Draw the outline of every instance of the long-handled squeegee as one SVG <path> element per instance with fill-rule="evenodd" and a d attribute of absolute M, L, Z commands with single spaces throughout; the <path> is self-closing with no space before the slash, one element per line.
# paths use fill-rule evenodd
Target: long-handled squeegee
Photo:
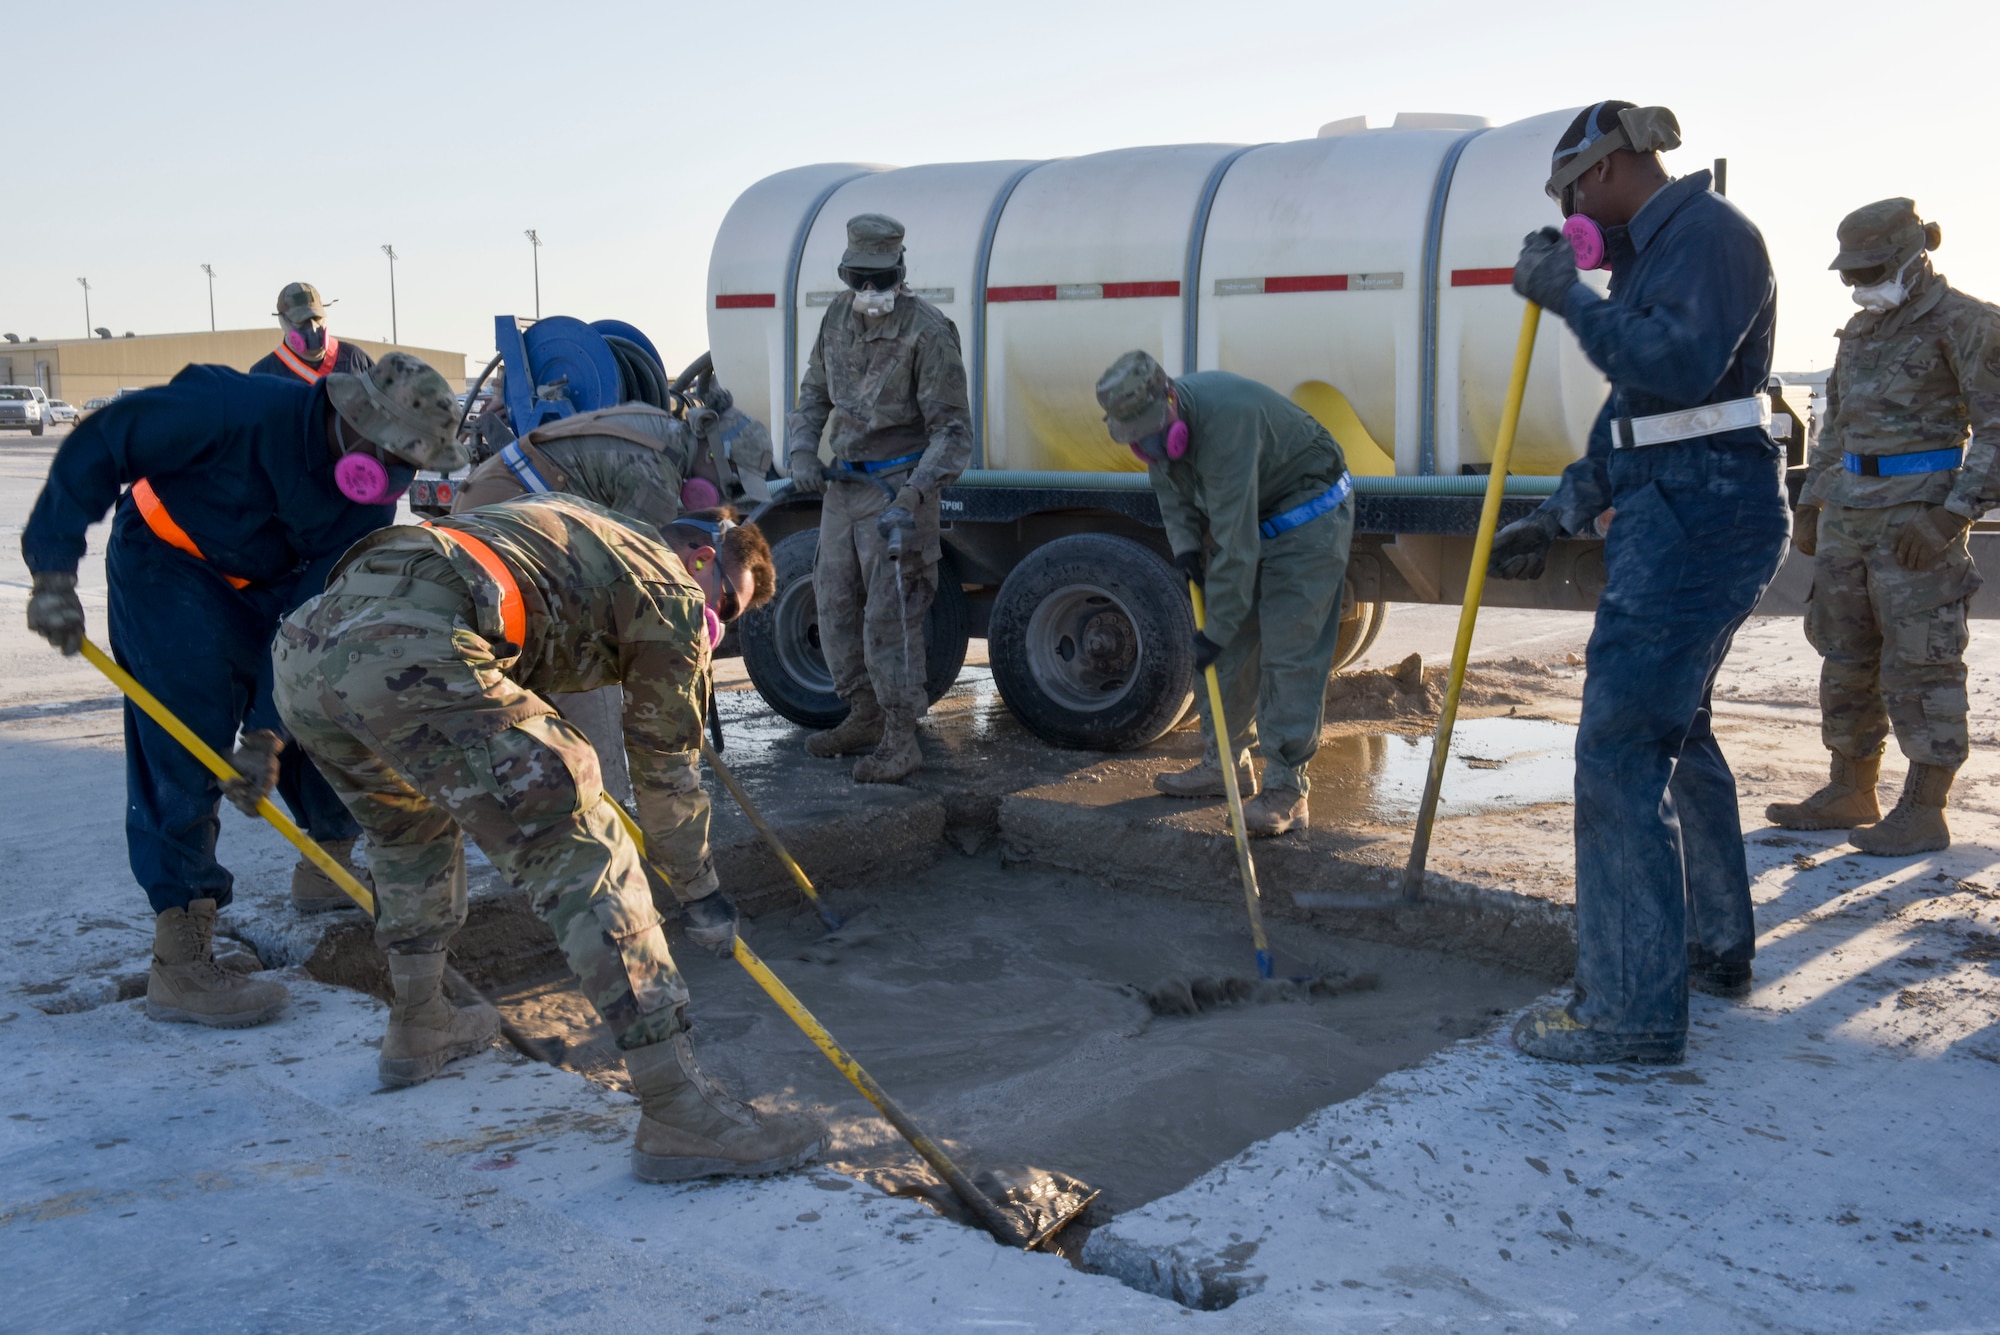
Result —
<path fill-rule="evenodd" d="M 81 642 L 81 654 L 220 780 L 227 782 L 241 777 L 237 769 L 200 738 L 147 689 L 86 637 Z M 375 897 L 341 864 L 305 833 L 266 796 L 258 804 L 257 812 L 372 918 L 375 913 Z M 503 1018 L 501 1025 L 502 1035 L 522 1054 L 537 1062 L 556 1064 L 540 1045 Z M 446 968 L 445 983 L 457 995 L 487 1000 L 457 969 Z"/>
<path fill-rule="evenodd" d="M 1471 645 L 1507 479 L 1507 472 L 1518 426 L 1541 308 L 1532 302 L 1525 309 L 1470 564 L 1449 677 L 1411 851 L 1401 882 L 1401 897 L 1406 903 L 1420 898 L 1429 845 Z"/>

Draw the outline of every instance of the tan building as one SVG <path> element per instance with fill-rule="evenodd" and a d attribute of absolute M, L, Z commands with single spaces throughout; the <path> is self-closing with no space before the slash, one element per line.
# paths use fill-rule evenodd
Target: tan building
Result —
<path fill-rule="evenodd" d="M 151 335 L 129 337 L 0 342 L 0 384 L 40 385 L 50 397 L 80 406 L 94 398 L 112 396 L 122 389 L 142 388 L 165 383 L 190 363 L 220 364 L 244 371 L 279 345 L 282 334 L 274 328 Z M 422 358 L 453 384 L 465 386 L 466 358 L 464 353 L 356 339 L 350 340 L 377 359 L 396 347 Z"/>

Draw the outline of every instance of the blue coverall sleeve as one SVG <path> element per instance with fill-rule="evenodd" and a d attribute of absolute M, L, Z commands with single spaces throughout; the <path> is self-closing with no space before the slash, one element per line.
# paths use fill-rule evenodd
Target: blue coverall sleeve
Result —
<path fill-rule="evenodd" d="M 1557 490 L 1539 509 L 1554 513 L 1568 534 L 1585 533 L 1597 516 L 1610 507 L 1612 496 L 1608 465 L 1611 448 L 1610 424 L 1614 416 L 1613 400 L 1608 398 L 1601 407 L 1590 433 L 1585 455 L 1565 468 Z"/>
<path fill-rule="evenodd" d="M 183 471 L 198 465 L 216 437 L 218 398 L 212 378 L 185 372 L 167 385 L 120 398 L 87 418 L 62 442 L 22 536 L 22 553 L 30 572 L 75 572 L 85 550 L 85 532 L 112 508 L 124 488 L 153 472 Z"/>
<path fill-rule="evenodd" d="M 1638 306 L 1607 299 L 1580 282 L 1570 288 L 1561 313 L 1591 361 L 1620 389 L 1640 391 L 1683 407 L 1700 406 L 1731 366 L 1770 294 L 1772 279 L 1760 247 L 1706 228 L 1684 228 L 1662 236 L 1655 243 L 1670 248 L 1657 267 L 1674 274 L 1674 280 L 1656 283 L 1658 299 Z"/>

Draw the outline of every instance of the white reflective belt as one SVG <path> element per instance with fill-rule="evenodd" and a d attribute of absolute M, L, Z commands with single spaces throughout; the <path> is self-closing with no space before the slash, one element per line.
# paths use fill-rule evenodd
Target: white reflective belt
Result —
<path fill-rule="evenodd" d="M 553 490 L 535 467 L 518 442 L 511 442 L 500 450 L 500 457 L 505 465 L 525 489 L 530 493 L 545 494 Z"/>
<path fill-rule="evenodd" d="M 1681 411 L 1638 418 L 1614 419 L 1611 424 L 1613 448 L 1640 448 L 1716 434 L 1721 432 L 1759 426 L 1768 428 L 1773 418 L 1769 397 L 1759 394 L 1743 398 Z"/>

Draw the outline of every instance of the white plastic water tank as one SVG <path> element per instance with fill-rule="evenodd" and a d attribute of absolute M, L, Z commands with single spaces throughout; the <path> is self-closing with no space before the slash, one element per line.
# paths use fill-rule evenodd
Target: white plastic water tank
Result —
<path fill-rule="evenodd" d="M 1561 219 L 1542 191 L 1551 146 L 1575 112 L 1562 110 L 1489 130 L 1474 117 L 1404 116 L 1389 130 L 1335 121 L 1310 140 L 1259 146 L 1200 145 L 1134 148 L 1050 162 L 948 164 L 896 169 L 834 163 L 781 173 L 750 188 L 729 211 L 716 240 L 709 275 L 711 349 L 719 375 L 746 408 L 780 429 L 832 293 L 847 218 L 871 210 L 906 223 L 910 285 L 933 300 L 959 327 L 985 468 L 1136 471 L 1138 462 L 1105 435 L 1092 388 L 1103 368 L 1129 348 L 1147 348 L 1173 372 L 1225 368 L 1272 384 L 1327 423 L 1360 473 L 1454 474 L 1489 461 L 1523 307 L 1507 280 L 1523 234 Z M 1558 320 L 1543 321 L 1513 471 L 1554 473 L 1580 454 L 1606 385 Z"/>

